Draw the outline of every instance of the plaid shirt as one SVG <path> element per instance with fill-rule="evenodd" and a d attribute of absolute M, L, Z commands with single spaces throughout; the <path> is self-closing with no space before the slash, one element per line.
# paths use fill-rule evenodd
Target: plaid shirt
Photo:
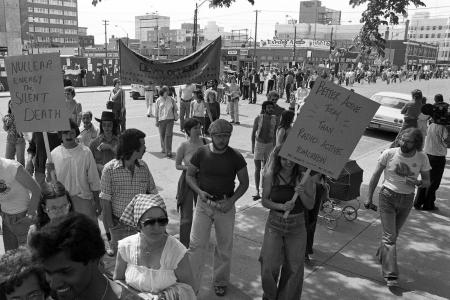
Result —
<path fill-rule="evenodd" d="M 121 160 L 113 159 L 104 166 L 101 178 L 101 189 L 100 198 L 111 202 L 113 216 L 120 218 L 127 205 L 128 205 L 135 195 L 140 194 L 157 194 L 156 187 L 151 173 L 146 163 L 142 160 L 138 160 L 135 167 L 134 174 L 128 169 L 123 166 L 123 162 Z"/>

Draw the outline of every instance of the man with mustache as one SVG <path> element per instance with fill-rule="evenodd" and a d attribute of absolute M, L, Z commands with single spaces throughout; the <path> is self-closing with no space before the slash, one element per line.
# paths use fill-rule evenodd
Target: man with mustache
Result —
<path fill-rule="evenodd" d="M 384 172 L 384 181 L 381 189 L 379 193 L 379 201 L 382 230 L 382 237 L 381 244 L 377 252 L 377 257 L 382 267 L 382 273 L 388 287 L 398 286 L 398 279 L 399 273 L 397 263 L 396 243 L 400 230 L 406 221 L 411 209 L 413 205 L 414 195 L 416 186 L 420 188 L 427 188 L 430 184 L 430 163 L 427 155 L 421 152 L 423 144 L 423 137 L 420 129 L 414 128 L 409 128 L 403 131 L 399 139 L 399 143 L 400 147 L 392 148 L 385 150 L 380 157 L 375 171 L 370 181 L 368 194 L 368 198 L 365 204 L 365 208 L 373 208 L 373 194 L 382 173 Z M 419 173 L 421 176 L 421 180 L 417 180 Z"/>
<path fill-rule="evenodd" d="M 47 181 L 50 181 L 50 173 L 53 169 L 56 173 L 56 178 L 63 184 L 70 195 L 75 211 L 87 215 L 95 221 L 97 220 L 97 216 L 100 212 L 99 196 L 100 188 L 100 180 L 95 160 L 92 153 L 89 148 L 82 144 L 78 143 L 76 138 L 80 133 L 78 126 L 73 120 L 70 120 L 70 130 L 66 131 L 59 131 L 62 140 L 62 144 L 54 149 L 51 153 L 53 162 L 47 164 Z"/>
<path fill-rule="evenodd" d="M 225 296 L 229 282 L 235 217 L 235 202 L 247 191 L 249 184 L 248 172 L 245 159 L 238 151 L 228 146 L 233 127 L 227 120 L 219 119 L 211 124 L 209 129 L 212 143 L 199 148 L 192 157 L 187 172 L 187 182 L 198 196 L 199 200 L 197 204 L 191 232 L 189 252 L 193 268 L 196 285 L 200 284 L 210 236 L 211 228 L 214 222 L 217 244 L 214 254 L 214 268 L 213 283 L 216 296 Z M 238 186 L 235 190 L 235 179 L 237 175 L 239 182 Z M 199 290 L 197 286 L 194 290 Z"/>

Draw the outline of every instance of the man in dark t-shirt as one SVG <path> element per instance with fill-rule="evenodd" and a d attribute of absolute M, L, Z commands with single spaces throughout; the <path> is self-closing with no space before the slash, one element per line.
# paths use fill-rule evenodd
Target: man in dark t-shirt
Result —
<path fill-rule="evenodd" d="M 229 282 L 231 258 L 233 243 L 233 235 L 235 216 L 235 202 L 247 191 L 249 184 L 248 172 L 245 159 L 238 151 L 228 146 L 233 127 L 230 123 L 222 119 L 218 119 L 209 126 L 212 143 L 199 148 L 192 157 L 187 172 L 187 182 L 198 195 L 199 200 L 195 212 L 192 228 L 189 252 L 195 280 L 195 288 L 197 292 L 201 281 L 203 267 L 210 237 L 211 227 L 214 222 L 217 244 L 214 253 L 214 267 L 213 284 L 216 295 L 225 296 Z M 235 179 L 237 175 L 240 184 L 235 190 Z"/>

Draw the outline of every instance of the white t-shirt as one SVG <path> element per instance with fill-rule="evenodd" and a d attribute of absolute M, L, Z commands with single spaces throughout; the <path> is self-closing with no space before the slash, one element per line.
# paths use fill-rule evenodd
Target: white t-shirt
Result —
<path fill-rule="evenodd" d="M 422 152 L 417 152 L 413 157 L 406 157 L 401 154 L 400 148 L 390 148 L 383 152 L 379 159 L 379 163 L 385 167 L 384 172 L 384 179 L 383 186 L 397 193 L 404 194 L 411 194 L 415 192 L 415 186 L 406 181 L 407 178 L 413 179 L 417 179 L 420 172 L 429 171 L 431 168 L 427 155 Z"/>
<path fill-rule="evenodd" d="M 51 153 L 55 169 L 57 180 L 61 182 L 69 193 L 71 195 L 77 196 L 84 199 L 93 199 L 92 191 L 100 191 L 100 180 L 95 161 L 92 153 L 89 148 L 80 144 L 72 149 L 67 149 L 62 145 L 55 148 Z"/>
<path fill-rule="evenodd" d="M 430 155 L 437 156 L 446 156 L 447 152 L 447 147 L 446 140 L 448 136 L 448 131 L 446 126 L 433 123 L 431 123 L 428 128 L 427 134 L 425 139 L 424 152 Z"/>
<path fill-rule="evenodd" d="M 22 213 L 27 210 L 30 202 L 30 191 L 23 186 L 16 180 L 16 176 L 18 169 L 21 165 L 20 163 L 14 160 L 4 159 L 6 158 L 0 158 L 0 203 L 2 211 L 8 214 L 15 214 Z"/>

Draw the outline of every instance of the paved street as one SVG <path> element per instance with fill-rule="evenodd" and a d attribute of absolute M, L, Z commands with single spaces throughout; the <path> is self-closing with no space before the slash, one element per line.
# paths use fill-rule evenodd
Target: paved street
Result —
<path fill-rule="evenodd" d="M 450 173 L 448 165 L 439 191 L 437 205 L 441 208 L 438 213 L 413 211 L 399 238 L 398 258 L 401 272 L 400 287 L 397 291 L 389 291 L 383 283 L 379 267 L 373 258 L 379 241 L 380 229 L 379 215 L 375 212 L 362 210 L 358 211 L 358 219 L 351 223 L 340 218 L 334 231 L 328 230 L 323 221 L 318 225 L 313 259 L 314 265 L 306 267 L 303 299 L 324 299 L 330 297 L 337 299 L 450 299 L 450 253 L 447 248 L 450 243 Z M 254 168 L 250 145 L 251 128 L 254 119 L 261 109 L 260 105 L 265 98 L 260 95 L 257 106 L 241 100 L 240 111 L 241 125 L 235 127 L 230 144 L 243 154 L 248 164 L 251 185 L 248 191 L 237 204 L 237 211 L 232 270 L 232 287 L 228 296 L 220 299 L 259 299 L 262 294 L 258 257 L 263 238 L 267 210 L 251 198 L 254 192 L 253 172 Z M 145 100 L 131 100 L 127 95 L 127 128 L 137 127 L 145 132 L 147 151 L 143 158 L 148 164 L 161 194 L 166 200 L 170 217 L 169 233 L 177 234 L 179 216 L 176 210 L 175 194 L 179 173 L 175 168 L 175 161 L 163 157 L 160 152 L 159 135 L 154 123 L 155 119 L 146 117 Z M 395 135 L 366 130 L 352 156 L 364 170 L 364 180 L 361 190 L 362 196 L 366 194 L 367 186 L 380 152 L 392 141 Z M 355 91 L 367 96 L 379 91 L 393 91 L 409 93 L 414 88 L 422 89 L 429 101 L 435 93 L 442 93 L 447 102 L 450 95 L 450 80 L 429 80 L 387 85 L 380 82 L 374 85 L 355 85 Z M 96 92 L 80 93 L 74 98 L 83 105 L 83 110 L 91 110 L 98 118 L 104 109 L 109 92 Z M 209 256 L 202 289 L 199 299 L 217 299 L 210 290 L 212 256 Z M 174 129 L 174 152 L 185 137 L 179 130 L 178 121 Z M 0 111 L 5 113 L 7 98 L 0 98 Z M 4 145 L 5 133 L 0 131 L 0 145 Z M 222 118 L 229 119 L 222 104 Z M 5 147 L 1 146 L 0 155 L 4 155 Z M 357 206 L 357 201 L 352 201 L 348 203 Z M 284 100 L 280 100 L 279 104 L 285 106 Z"/>

